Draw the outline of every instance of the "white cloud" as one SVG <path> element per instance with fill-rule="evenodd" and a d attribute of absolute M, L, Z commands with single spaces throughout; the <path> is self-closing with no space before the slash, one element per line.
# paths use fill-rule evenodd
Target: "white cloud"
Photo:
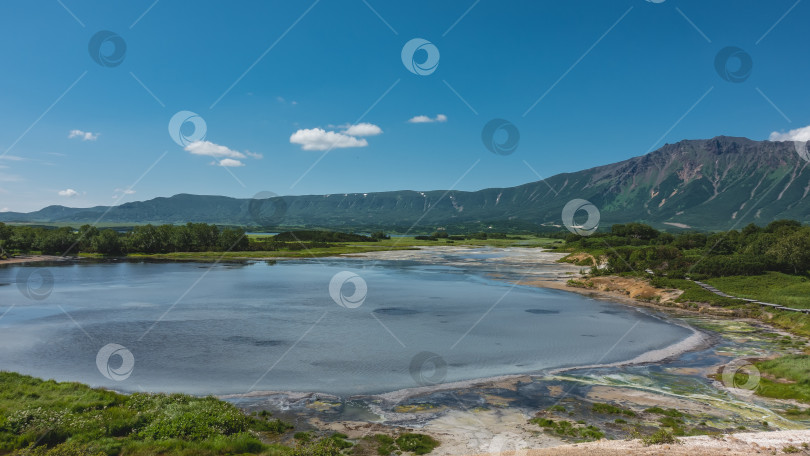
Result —
<path fill-rule="evenodd" d="M 0 182 L 23 182 L 24 180 L 21 176 L 13 174 L 10 174 L 0 173 Z"/>
<path fill-rule="evenodd" d="M 375 136 L 383 133 L 382 129 L 378 126 L 370 123 L 359 123 L 361 124 L 352 125 L 345 127 L 345 130 L 341 133 L 351 136 L 357 136 L 361 137 L 366 136 Z"/>
<path fill-rule="evenodd" d="M 194 155 L 210 156 L 216 158 L 226 157 L 229 158 L 243 158 L 247 157 L 243 153 L 229 149 L 228 147 L 216 144 L 209 141 L 196 141 L 187 145 L 184 149 Z"/>
<path fill-rule="evenodd" d="M 98 139 L 100 133 L 85 132 L 81 130 L 75 129 L 70 131 L 68 138 L 70 139 L 77 138 L 81 138 L 82 141 L 94 141 Z"/>
<path fill-rule="evenodd" d="M 0 209 L 0 212 L 10 212 L 10 209 L 7 207 L 2 207 L 4 208 Z"/>
<path fill-rule="evenodd" d="M 412 118 L 407 121 L 410 123 L 433 123 L 437 122 L 442 123 L 447 121 L 447 116 L 443 114 L 439 114 L 434 118 L 424 115 L 419 115 Z"/>
<path fill-rule="evenodd" d="M 262 154 L 248 151 L 242 152 L 236 151 L 224 146 L 213 143 L 209 141 L 196 141 L 186 146 L 184 149 L 194 155 L 206 156 L 215 158 L 211 165 L 226 167 L 241 167 L 246 165 L 241 160 L 249 157 L 255 159 L 259 159 L 264 158 Z"/>
<path fill-rule="evenodd" d="M 128 189 L 116 188 L 112 197 L 114 199 L 119 199 L 125 196 L 126 195 L 132 195 L 136 193 L 136 191 L 131 189 Z"/>
<path fill-rule="evenodd" d="M 286 104 L 287 104 L 287 100 L 284 97 L 278 96 L 277 95 L 276 99 L 279 103 Z M 298 104 L 298 102 L 294 100 L 290 100 L 289 104 L 294 106 Z"/>
<path fill-rule="evenodd" d="M 300 129 L 293 133 L 290 138 L 290 143 L 301 145 L 303 150 L 326 150 L 334 148 L 341 148 L 364 147 L 368 145 L 365 139 L 361 139 L 342 133 L 331 131 L 326 131 L 320 128 L 312 129 Z"/>
<path fill-rule="evenodd" d="M 80 195 L 78 194 L 80 193 L 73 189 L 67 188 L 69 189 L 62 190 L 57 192 L 59 196 L 68 197 L 74 197 Z"/>
<path fill-rule="evenodd" d="M 232 159 L 228 158 L 224 159 L 223 159 L 218 162 L 218 166 L 227 167 L 238 167 L 245 166 L 244 163 L 239 160 Z"/>
<path fill-rule="evenodd" d="M 0 160 L 17 161 L 21 161 L 25 160 L 21 157 L 12 155 L 2 155 L 1 157 L 0 155 Z"/>
<path fill-rule="evenodd" d="M 771 141 L 810 141 L 810 126 L 804 127 L 792 130 L 786 133 L 782 132 L 771 132 L 769 139 Z"/>

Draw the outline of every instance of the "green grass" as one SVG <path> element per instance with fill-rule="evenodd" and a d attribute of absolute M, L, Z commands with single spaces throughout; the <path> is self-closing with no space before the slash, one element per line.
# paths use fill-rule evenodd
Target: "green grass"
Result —
<path fill-rule="evenodd" d="M 677 443 L 677 439 L 673 435 L 671 432 L 665 429 L 660 429 L 652 434 L 641 439 L 643 443 L 648 446 L 652 445 L 671 444 Z"/>
<path fill-rule="evenodd" d="M 76 455 L 162 454 L 169 455 L 187 455 L 265 454 L 282 448 L 265 445 L 258 437 L 279 435 L 291 427 L 280 421 L 248 416 L 232 405 L 212 397 L 198 398 L 180 394 L 151 394 L 139 393 L 124 395 L 109 391 L 91 388 L 77 383 L 61 383 L 45 381 L 14 373 L 0 372 L 0 453 L 25 449 L 32 445 L 53 447 L 52 454 L 40 449 L 35 453 L 71 456 Z"/>
<path fill-rule="evenodd" d="M 793 399 L 810 404 L 810 355 L 786 355 L 776 359 L 755 363 L 761 374 L 759 385 L 755 393 L 761 396 L 782 399 Z"/>
<path fill-rule="evenodd" d="M 647 413 L 652 413 L 674 418 L 680 418 L 684 417 L 688 415 L 675 409 L 669 408 L 671 409 L 664 409 L 656 406 L 643 410 Z"/>
<path fill-rule="evenodd" d="M 561 436 L 573 438 L 580 440 L 587 441 L 599 440 L 604 437 L 604 433 L 597 427 L 590 425 L 585 425 L 584 421 L 579 421 L 575 424 L 565 420 L 556 421 L 551 419 L 540 417 L 535 417 L 529 421 L 541 427 L 546 431 L 555 433 Z"/>
<path fill-rule="evenodd" d="M 382 456 L 387 456 L 396 451 L 397 447 L 394 439 L 388 435 L 382 434 L 377 434 L 371 437 L 377 444 L 377 453 Z"/>
<path fill-rule="evenodd" d="M 608 414 L 618 414 L 626 416 L 635 417 L 636 413 L 631 410 L 618 407 L 610 404 L 602 403 L 594 403 L 592 408 L 593 412 L 597 413 Z"/>
<path fill-rule="evenodd" d="M 761 301 L 782 305 L 788 307 L 805 309 L 810 308 L 810 281 L 806 277 L 790 275 L 777 272 L 769 272 L 763 275 L 755 276 L 735 276 L 707 279 L 707 283 L 728 294 L 743 298 L 754 299 Z"/>
<path fill-rule="evenodd" d="M 126 395 L 73 383 L 46 381 L 14 373 L 0 372 L 0 453 L 16 456 L 210 456 L 240 455 L 285 456 L 338 456 L 350 454 L 354 445 L 345 434 L 333 433 L 326 436 L 316 431 L 294 433 L 292 447 L 275 443 L 293 427 L 271 417 L 267 411 L 247 415 L 233 405 L 212 397 L 199 398 L 181 394 L 157 394 L 137 393 Z M 381 434 L 373 438 L 381 455 L 409 452 L 419 455 L 427 454 L 439 445 L 438 441 L 424 434 L 404 433 L 395 439 Z"/>
<path fill-rule="evenodd" d="M 732 299 L 719 296 L 686 279 L 673 279 L 662 277 L 655 277 L 650 280 L 651 285 L 660 288 L 674 288 L 683 290 L 683 294 L 675 300 L 681 303 L 696 302 L 705 303 L 716 306 L 729 307 L 745 305 L 745 302 L 737 299 Z"/>
<path fill-rule="evenodd" d="M 412 237 L 393 238 L 376 242 L 350 243 L 334 243 L 327 247 L 315 247 L 296 250 L 221 252 L 216 251 L 202 252 L 177 252 L 161 254 L 131 254 L 127 257 L 177 260 L 189 260 L 212 261 L 219 259 L 226 260 L 260 258 L 310 258 L 334 256 L 345 254 L 395 250 L 411 250 L 421 246 L 462 246 L 478 247 L 482 246 L 503 247 L 519 246 L 524 247 L 539 247 L 546 246 L 556 241 L 555 239 L 525 235 L 517 239 L 508 239 L 466 240 L 449 243 L 444 238 L 436 241 L 417 240 Z"/>
<path fill-rule="evenodd" d="M 401 451 L 411 452 L 417 455 L 423 455 L 429 453 L 440 444 L 438 441 L 427 435 L 412 433 L 405 433 L 396 438 L 396 443 Z"/>

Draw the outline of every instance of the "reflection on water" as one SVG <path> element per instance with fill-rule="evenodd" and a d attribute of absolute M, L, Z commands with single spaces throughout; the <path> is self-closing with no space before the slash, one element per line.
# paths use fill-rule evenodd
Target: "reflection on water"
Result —
<path fill-rule="evenodd" d="M 445 382 L 538 371 L 549 368 L 627 360 L 649 350 L 665 347 L 688 336 L 690 331 L 629 308 L 564 292 L 529 288 L 492 281 L 463 268 L 400 262 L 375 262 L 373 267 L 360 261 L 331 259 L 320 262 L 284 261 L 274 265 L 262 262 L 221 264 L 121 262 L 70 264 L 49 267 L 54 277 L 54 292 L 44 301 L 27 300 L 15 286 L 0 286 L 0 290 L 0 368 L 58 380 L 72 380 L 128 391 L 180 391 L 198 394 L 235 394 L 261 390 L 322 392 L 344 395 L 377 393 L 418 386 L 415 379 L 422 378 Z M 117 383 L 102 376 L 95 363 L 99 348 L 111 343 L 120 344 L 134 354 L 135 368 L 127 379 Z M 330 280 L 341 270 L 355 273 L 367 283 L 367 297 L 358 308 L 340 307 L 329 295 Z M 413 374 L 409 370 L 416 355 L 426 352 L 436 354 L 443 363 L 441 379 L 432 372 Z M 0 268 L 0 283 L 14 283 L 20 266 Z M 350 287 L 343 295 L 353 296 Z M 114 356 L 109 363 L 121 362 Z"/>

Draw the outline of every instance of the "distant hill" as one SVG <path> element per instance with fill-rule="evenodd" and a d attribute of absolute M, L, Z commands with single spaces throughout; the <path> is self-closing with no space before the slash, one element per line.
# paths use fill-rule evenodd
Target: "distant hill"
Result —
<path fill-rule="evenodd" d="M 353 229 L 406 229 L 418 221 L 416 232 L 443 226 L 477 229 L 492 226 L 496 229 L 537 229 L 543 226 L 561 225 L 561 210 L 567 202 L 576 198 L 588 200 L 599 208 L 603 226 L 631 221 L 648 223 L 659 228 L 729 229 L 751 223 L 764 224 L 780 218 L 791 218 L 810 223 L 810 164 L 801 158 L 792 142 L 753 141 L 745 138 L 718 137 L 708 140 L 687 140 L 665 146 L 649 154 L 620 162 L 576 172 L 559 174 L 540 181 L 507 188 L 490 188 L 473 192 L 453 191 L 402 191 L 281 197 L 286 210 L 281 220 L 268 219 L 280 227 L 315 227 Z M 201 222 L 249 226 L 258 224 L 250 199 L 180 194 L 170 197 L 122 204 L 116 207 L 70 208 L 54 205 L 32 213 L 0 213 L 0 222 L 91 224 L 107 211 L 100 223 L 132 224 Z"/>

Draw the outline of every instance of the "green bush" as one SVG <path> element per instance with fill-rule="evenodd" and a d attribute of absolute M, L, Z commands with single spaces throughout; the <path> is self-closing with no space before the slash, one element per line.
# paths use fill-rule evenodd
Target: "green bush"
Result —
<path fill-rule="evenodd" d="M 668 444 L 672 444 L 677 443 L 677 439 L 675 438 L 673 434 L 665 429 L 660 429 L 652 434 L 641 439 L 646 446 L 655 445 Z"/>
<path fill-rule="evenodd" d="M 429 453 L 440 444 L 438 441 L 427 435 L 412 433 L 404 433 L 395 440 L 400 449 L 404 451 L 412 452 L 417 455 L 421 455 Z"/>
<path fill-rule="evenodd" d="M 383 434 L 377 434 L 372 437 L 378 444 L 377 449 L 377 453 L 382 456 L 387 456 L 397 450 L 395 440 L 391 437 L 387 435 Z"/>
<path fill-rule="evenodd" d="M 675 409 L 669 408 L 671 409 L 665 409 L 655 406 L 644 410 L 644 412 L 657 414 L 675 418 L 681 418 L 687 415 Z"/>
<path fill-rule="evenodd" d="M 636 417 L 636 413 L 633 410 L 625 409 L 610 404 L 602 403 L 594 403 L 592 408 L 593 412 L 597 413 L 610 414 L 619 414 L 632 417 Z"/>

